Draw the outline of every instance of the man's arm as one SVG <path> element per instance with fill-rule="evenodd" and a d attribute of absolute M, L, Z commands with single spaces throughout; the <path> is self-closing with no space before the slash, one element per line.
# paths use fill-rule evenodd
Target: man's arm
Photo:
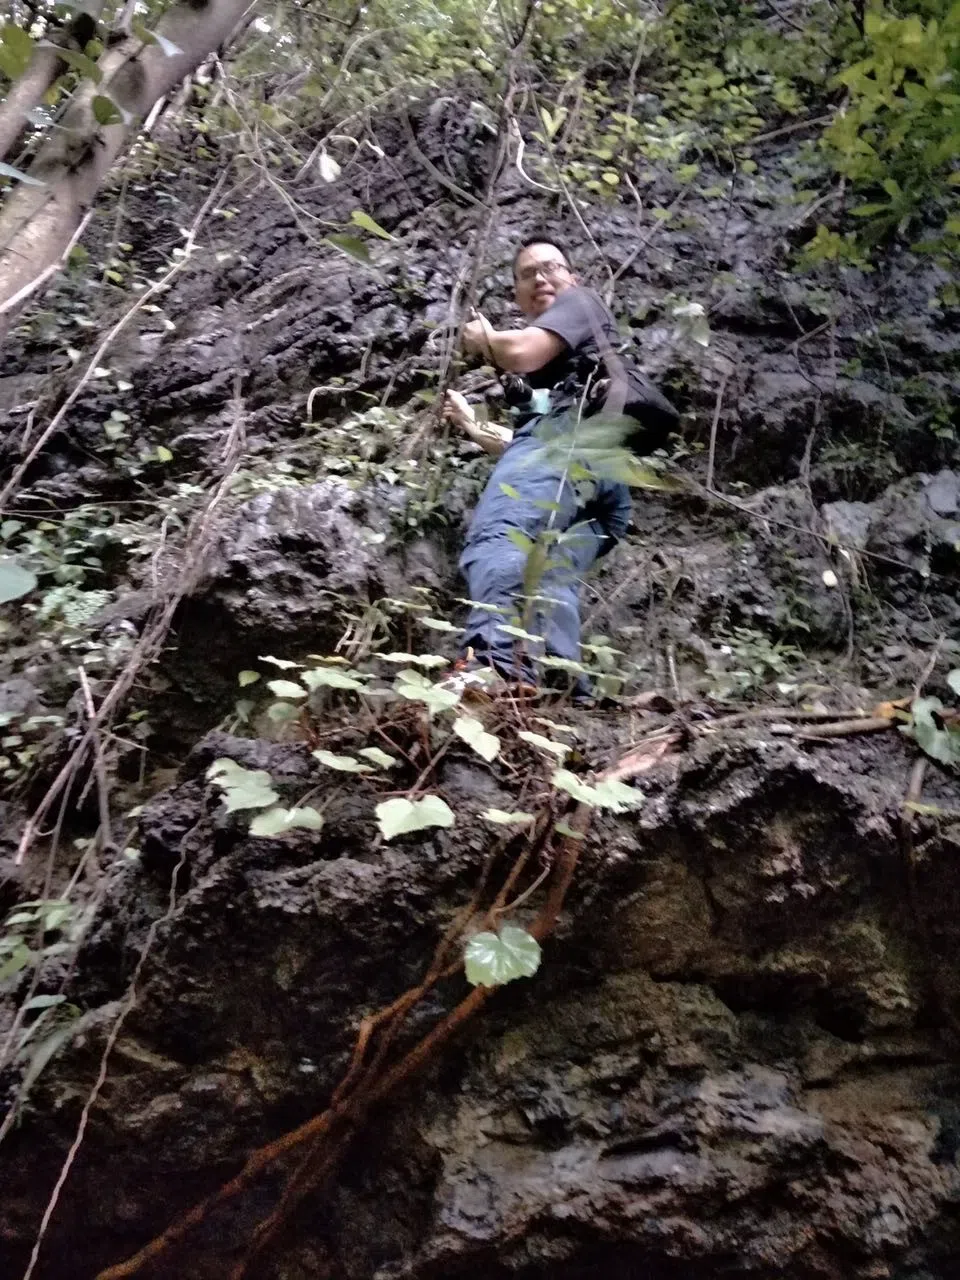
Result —
<path fill-rule="evenodd" d="M 525 374 L 541 369 L 566 349 L 566 342 L 553 332 L 532 325 L 519 330 L 496 330 L 481 317 L 467 323 L 464 328 L 464 346 L 469 353 L 489 357 L 504 371 Z"/>
<path fill-rule="evenodd" d="M 489 422 L 478 422 L 472 407 L 462 394 L 449 389 L 446 394 L 443 410 L 443 417 L 459 426 L 477 444 L 487 453 L 494 457 L 500 457 L 513 438 L 513 432 L 508 428 Z"/>

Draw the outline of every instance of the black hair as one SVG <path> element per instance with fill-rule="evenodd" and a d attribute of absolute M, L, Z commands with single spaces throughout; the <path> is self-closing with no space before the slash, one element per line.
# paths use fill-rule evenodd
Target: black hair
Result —
<path fill-rule="evenodd" d="M 566 265 L 572 271 L 573 265 L 565 248 L 556 238 L 548 234 L 543 234 L 525 237 L 515 251 L 512 262 L 514 276 L 516 276 L 516 270 L 518 258 L 523 251 L 535 245 L 545 244 L 557 249 L 563 257 Z"/>

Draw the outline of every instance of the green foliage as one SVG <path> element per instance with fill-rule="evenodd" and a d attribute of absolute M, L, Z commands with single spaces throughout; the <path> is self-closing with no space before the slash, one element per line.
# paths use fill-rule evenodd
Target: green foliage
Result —
<path fill-rule="evenodd" d="M 306 698 L 308 691 L 302 685 L 286 680 L 273 680 L 267 682 L 267 686 L 277 697 L 296 700 Z"/>
<path fill-rule="evenodd" d="M 503 926 L 498 933 L 484 932 L 474 935 L 467 944 L 465 951 L 465 973 L 468 982 L 475 986 L 495 987 L 523 977 L 533 977 L 539 969 L 542 952 L 537 941 L 529 932 L 515 926 Z"/>
<path fill-rule="evenodd" d="M 717 682 L 713 693 L 719 699 L 747 695 L 756 692 L 772 680 L 790 677 L 803 657 L 802 651 L 795 646 L 779 641 L 773 641 L 764 633 L 753 628 L 741 627 L 718 631 L 719 651 L 714 673 Z"/>
<path fill-rule="evenodd" d="M 396 692 L 404 699 L 422 702 L 428 709 L 429 714 L 433 716 L 444 710 L 451 709 L 459 703 L 459 694 L 443 687 L 428 680 L 417 671 L 412 669 L 400 672 L 395 683 Z"/>
<path fill-rule="evenodd" d="M 912 738 L 926 755 L 942 764 L 951 765 L 960 765 L 960 726 L 954 721 L 944 725 L 942 718 L 944 706 L 941 700 L 935 697 L 914 698 L 908 723 L 901 727 L 901 732 Z M 960 688 L 960 671 L 950 672 L 950 686 L 956 693 Z"/>
<path fill-rule="evenodd" d="M 0 934 L 0 982 L 16 975 L 26 968 L 67 952 L 80 935 L 85 919 L 75 904 L 65 899 L 39 899 L 21 903 L 7 916 Z"/>
<path fill-rule="evenodd" d="M 321 830 L 323 826 L 323 816 L 313 807 L 300 807 L 287 810 L 280 807 L 274 807 L 256 815 L 250 823 L 249 834 L 256 837 L 274 837 L 283 835 L 294 829 Z"/>
<path fill-rule="evenodd" d="M 2 557 L 0 561 L 0 605 L 20 598 L 34 590 L 37 585 L 37 577 L 33 572 L 9 557 Z"/>
<path fill-rule="evenodd" d="M 456 817 L 443 799 L 435 795 L 428 795 L 418 799 L 396 798 L 379 803 L 375 810 L 378 824 L 385 840 L 389 841 L 399 835 L 435 827 L 452 827 Z"/>
<path fill-rule="evenodd" d="M 591 785 L 567 770 L 557 769 L 552 776 L 552 782 L 555 787 L 565 792 L 578 802 L 592 808 L 604 809 L 616 813 L 628 812 L 640 808 L 645 800 L 642 792 L 615 779 L 608 779 Z"/>
<path fill-rule="evenodd" d="M 901 17 L 888 5 L 872 3 L 865 14 L 865 32 L 858 58 L 840 72 L 835 81 L 848 91 L 849 101 L 824 134 L 823 147 L 833 166 L 868 198 L 852 211 L 865 222 L 864 233 L 874 239 L 895 231 L 904 233 L 926 214 L 935 214 L 941 229 L 940 236 L 926 240 L 925 248 L 953 253 L 960 242 L 960 168 L 960 5 L 954 0 L 937 0 L 926 6 L 928 17 L 913 11 Z"/>
<path fill-rule="evenodd" d="M 506 811 L 496 808 L 490 808 L 479 814 L 483 819 L 499 826 L 515 825 L 520 826 L 527 826 L 535 821 L 535 815 L 525 811 Z"/>
<path fill-rule="evenodd" d="M 303 672 L 301 678 L 306 686 L 312 691 L 321 688 L 328 688 L 351 691 L 362 691 L 363 685 L 356 675 L 341 671 L 334 668 L 317 668 Z"/>
<path fill-rule="evenodd" d="M 340 755 L 321 749 L 312 751 L 312 757 L 327 767 L 336 771 L 354 773 L 367 773 L 372 772 L 371 766 L 363 764 L 352 756 Z"/>
<path fill-rule="evenodd" d="M 220 758 L 213 762 L 207 770 L 206 777 L 220 788 L 223 794 L 226 812 L 232 812 L 245 809 L 264 808 L 275 804 L 279 797 L 273 787 L 269 773 L 262 770 L 249 770 L 228 758 Z"/>
<path fill-rule="evenodd" d="M 570 749 L 568 744 L 555 741 L 532 731 L 523 730 L 518 732 L 518 737 L 523 741 L 551 755 L 562 763 L 569 753 Z"/>
<path fill-rule="evenodd" d="M 472 716 L 464 715 L 459 717 L 454 721 L 453 728 L 454 733 L 470 746 L 483 759 L 488 762 L 492 762 L 499 754 L 501 749 L 501 742 L 497 736 L 486 731 L 481 721 Z"/>

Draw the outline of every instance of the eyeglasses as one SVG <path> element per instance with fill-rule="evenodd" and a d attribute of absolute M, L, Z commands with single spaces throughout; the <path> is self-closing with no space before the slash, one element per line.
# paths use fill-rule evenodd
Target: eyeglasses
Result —
<path fill-rule="evenodd" d="M 552 279 L 570 271 L 569 265 L 559 260 L 552 260 L 545 262 L 530 265 L 517 272 L 517 281 L 524 283 L 532 282 L 539 274 L 548 279 Z"/>

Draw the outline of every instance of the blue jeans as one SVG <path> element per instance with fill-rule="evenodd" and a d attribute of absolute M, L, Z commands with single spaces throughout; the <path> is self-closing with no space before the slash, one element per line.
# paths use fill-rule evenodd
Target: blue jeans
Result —
<path fill-rule="evenodd" d="M 476 508 L 460 563 L 472 602 L 499 607 L 500 613 L 474 607 L 468 616 L 461 648 L 507 676 L 535 683 L 530 657 L 544 654 L 578 661 L 580 656 L 579 578 L 616 541 L 628 523 L 630 499 L 628 487 L 599 479 L 589 505 L 582 507 L 577 492 L 556 461 L 556 452 L 547 460 L 540 440 L 527 428 L 516 436 L 499 460 Z M 537 581 L 524 584 L 530 552 L 510 539 L 511 530 L 533 540 L 548 530 L 562 536 L 541 542 L 549 565 Z M 520 626 L 543 639 L 523 642 L 500 629 L 503 623 Z"/>

